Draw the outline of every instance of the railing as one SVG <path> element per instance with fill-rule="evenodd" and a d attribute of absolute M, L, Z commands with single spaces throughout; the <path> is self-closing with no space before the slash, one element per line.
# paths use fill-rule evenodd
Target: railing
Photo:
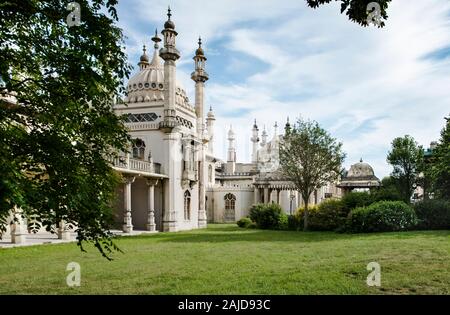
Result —
<path fill-rule="evenodd" d="M 112 165 L 115 167 L 126 170 L 131 170 L 144 172 L 151 173 L 161 173 L 161 165 L 157 163 L 153 163 L 146 161 L 130 158 L 126 156 L 120 156 L 118 157 L 111 157 L 107 159 L 112 163 Z"/>

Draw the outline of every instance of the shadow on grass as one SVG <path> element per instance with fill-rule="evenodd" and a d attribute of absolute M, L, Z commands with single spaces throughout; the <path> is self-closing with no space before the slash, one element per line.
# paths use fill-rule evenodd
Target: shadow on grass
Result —
<path fill-rule="evenodd" d="M 234 225 L 223 225 L 215 224 L 207 226 L 209 229 L 188 231 L 172 233 L 162 233 L 151 236 L 147 236 L 143 235 L 132 237 L 132 239 L 147 239 L 150 237 L 158 242 L 198 243 L 215 243 L 238 242 L 324 242 L 340 240 L 366 240 L 399 239 L 409 239 L 419 237 L 446 237 L 450 236 L 450 231 L 418 231 L 396 232 L 356 234 L 328 232 L 279 231 L 252 229 L 246 229 L 240 228 Z"/>

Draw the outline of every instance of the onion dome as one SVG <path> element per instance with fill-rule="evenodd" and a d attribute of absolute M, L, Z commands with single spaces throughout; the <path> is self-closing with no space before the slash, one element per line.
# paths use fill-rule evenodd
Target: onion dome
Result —
<path fill-rule="evenodd" d="M 146 47 L 147 46 L 143 45 L 143 55 L 141 55 L 140 60 L 142 62 L 147 62 L 147 63 L 149 62 L 149 58 L 147 54 L 146 53 Z"/>
<path fill-rule="evenodd" d="M 171 19 L 171 15 L 172 17 L 170 6 L 168 9 L 168 19 L 165 23 L 164 25 L 165 29 L 170 29 L 174 30 L 175 29 L 175 25 L 173 21 Z"/>
<path fill-rule="evenodd" d="M 200 36 L 199 38 L 199 42 L 198 40 L 199 47 L 196 51 L 196 56 L 203 56 L 203 57 L 205 56 L 204 51 L 202 47 L 202 40 Z"/>

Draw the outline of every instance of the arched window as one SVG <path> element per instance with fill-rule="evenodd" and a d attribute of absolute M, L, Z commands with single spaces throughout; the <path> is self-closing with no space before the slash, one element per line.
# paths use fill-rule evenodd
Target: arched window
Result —
<path fill-rule="evenodd" d="M 138 138 L 138 139 L 133 140 L 133 148 L 132 150 L 133 158 L 137 159 L 144 160 L 145 156 L 145 142 L 141 139 Z"/>
<path fill-rule="evenodd" d="M 184 194 L 184 219 L 186 220 L 190 220 L 191 214 L 191 195 L 189 191 L 186 191 Z"/>
<path fill-rule="evenodd" d="M 235 212 L 236 196 L 230 193 L 229 193 L 224 196 L 225 204 L 225 209 L 224 218 L 225 222 L 234 222 L 235 220 Z"/>
<path fill-rule="evenodd" d="M 208 170 L 208 182 L 210 182 L 211 183 L 213 179 L 212 180 L 213 176 L 213 170 L 212 165 L 209 165 Z"/>

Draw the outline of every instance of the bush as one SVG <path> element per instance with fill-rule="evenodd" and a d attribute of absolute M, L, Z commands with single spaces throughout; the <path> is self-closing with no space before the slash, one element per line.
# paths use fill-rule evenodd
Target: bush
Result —
<path fill-rule="evenodd" d="M 283 213 L 281 213 L 279 217 L 278 225 L 278 229 L 281 230 L 288 230 L 289 228 L 289 218 L 287 214 Z"/>
<path fill-rule="evenodd" d="M 346 222 L 347 230 L 354 233 L 363 232 L 375 232 L 398 231 L 407 230 L 413 227 L 417 224 L 417 218 L 413 209 L 405 203 L 401 201 L 381 201 L 372 204 L 366 207 L 359 207 L 352 210 L 349 215 Z"/>
<path fill-rule="evenodd" d="M 266 206 L 265 204 L 256 204 L 251 207 L 249 213 L 249 218 L 254 222 L 259 222 L 260 220 L 261 215 L 264 211 Z"/>
<path fill-rule="evenodd" d="M 369 205 L 374 202 L 373 201 L 373 197 L 370 193 L 366 192 L 351 192 L 346 194 L 342 197 L 341 201 L 343 204 L 343 210 L 347 212 L 348 213 L 352 210 L 358 207 L 364 207 Z"/>
<path fill-rule="evenodd" d="M 297 214 L 289 215 L 288 218 L 288 229 L 291 230 L 297 231 L 302 230 L 302 224 L 301 216 L 299 212 L 295 213 Z"/>
<path fill-rule="evenodd" d="M 316 211 L 311 214 L 313 214 L 310 218 L 308 226 L 311 230 L 324 231 L 332 231 L 336 230 L 345 224 L 348 213 L 344 208 L 344 204 L 341 200 L 333 199 L 328 199 L 319 204 Z"/>
<path fill-rule="evenodd" d="M 279 229 L 280 217 L 282 213 L 282 208 L 278 205 L 273 203 L 268 205 L 258 204 L 253 206 L 250 210 L 250 219 L 255 222 L 258 227 L 262 229 Z"/>
<path fill-rule="evenodd" d="M 242 228 L 248 228 L 252 223 L 251 219 L 247 217 L 243 217 L 245 218 L 241 218 L 237 223 L 238 226 Z"/>
<path fill-rule="evenodd" d="M 426 200 L 419 202 L 414 205 L 414 209 L 419 221 L 417 227 L 420 229 L 450 229 L 450 202 L 448 201 L 432 199 L 433 200 Z"/>

